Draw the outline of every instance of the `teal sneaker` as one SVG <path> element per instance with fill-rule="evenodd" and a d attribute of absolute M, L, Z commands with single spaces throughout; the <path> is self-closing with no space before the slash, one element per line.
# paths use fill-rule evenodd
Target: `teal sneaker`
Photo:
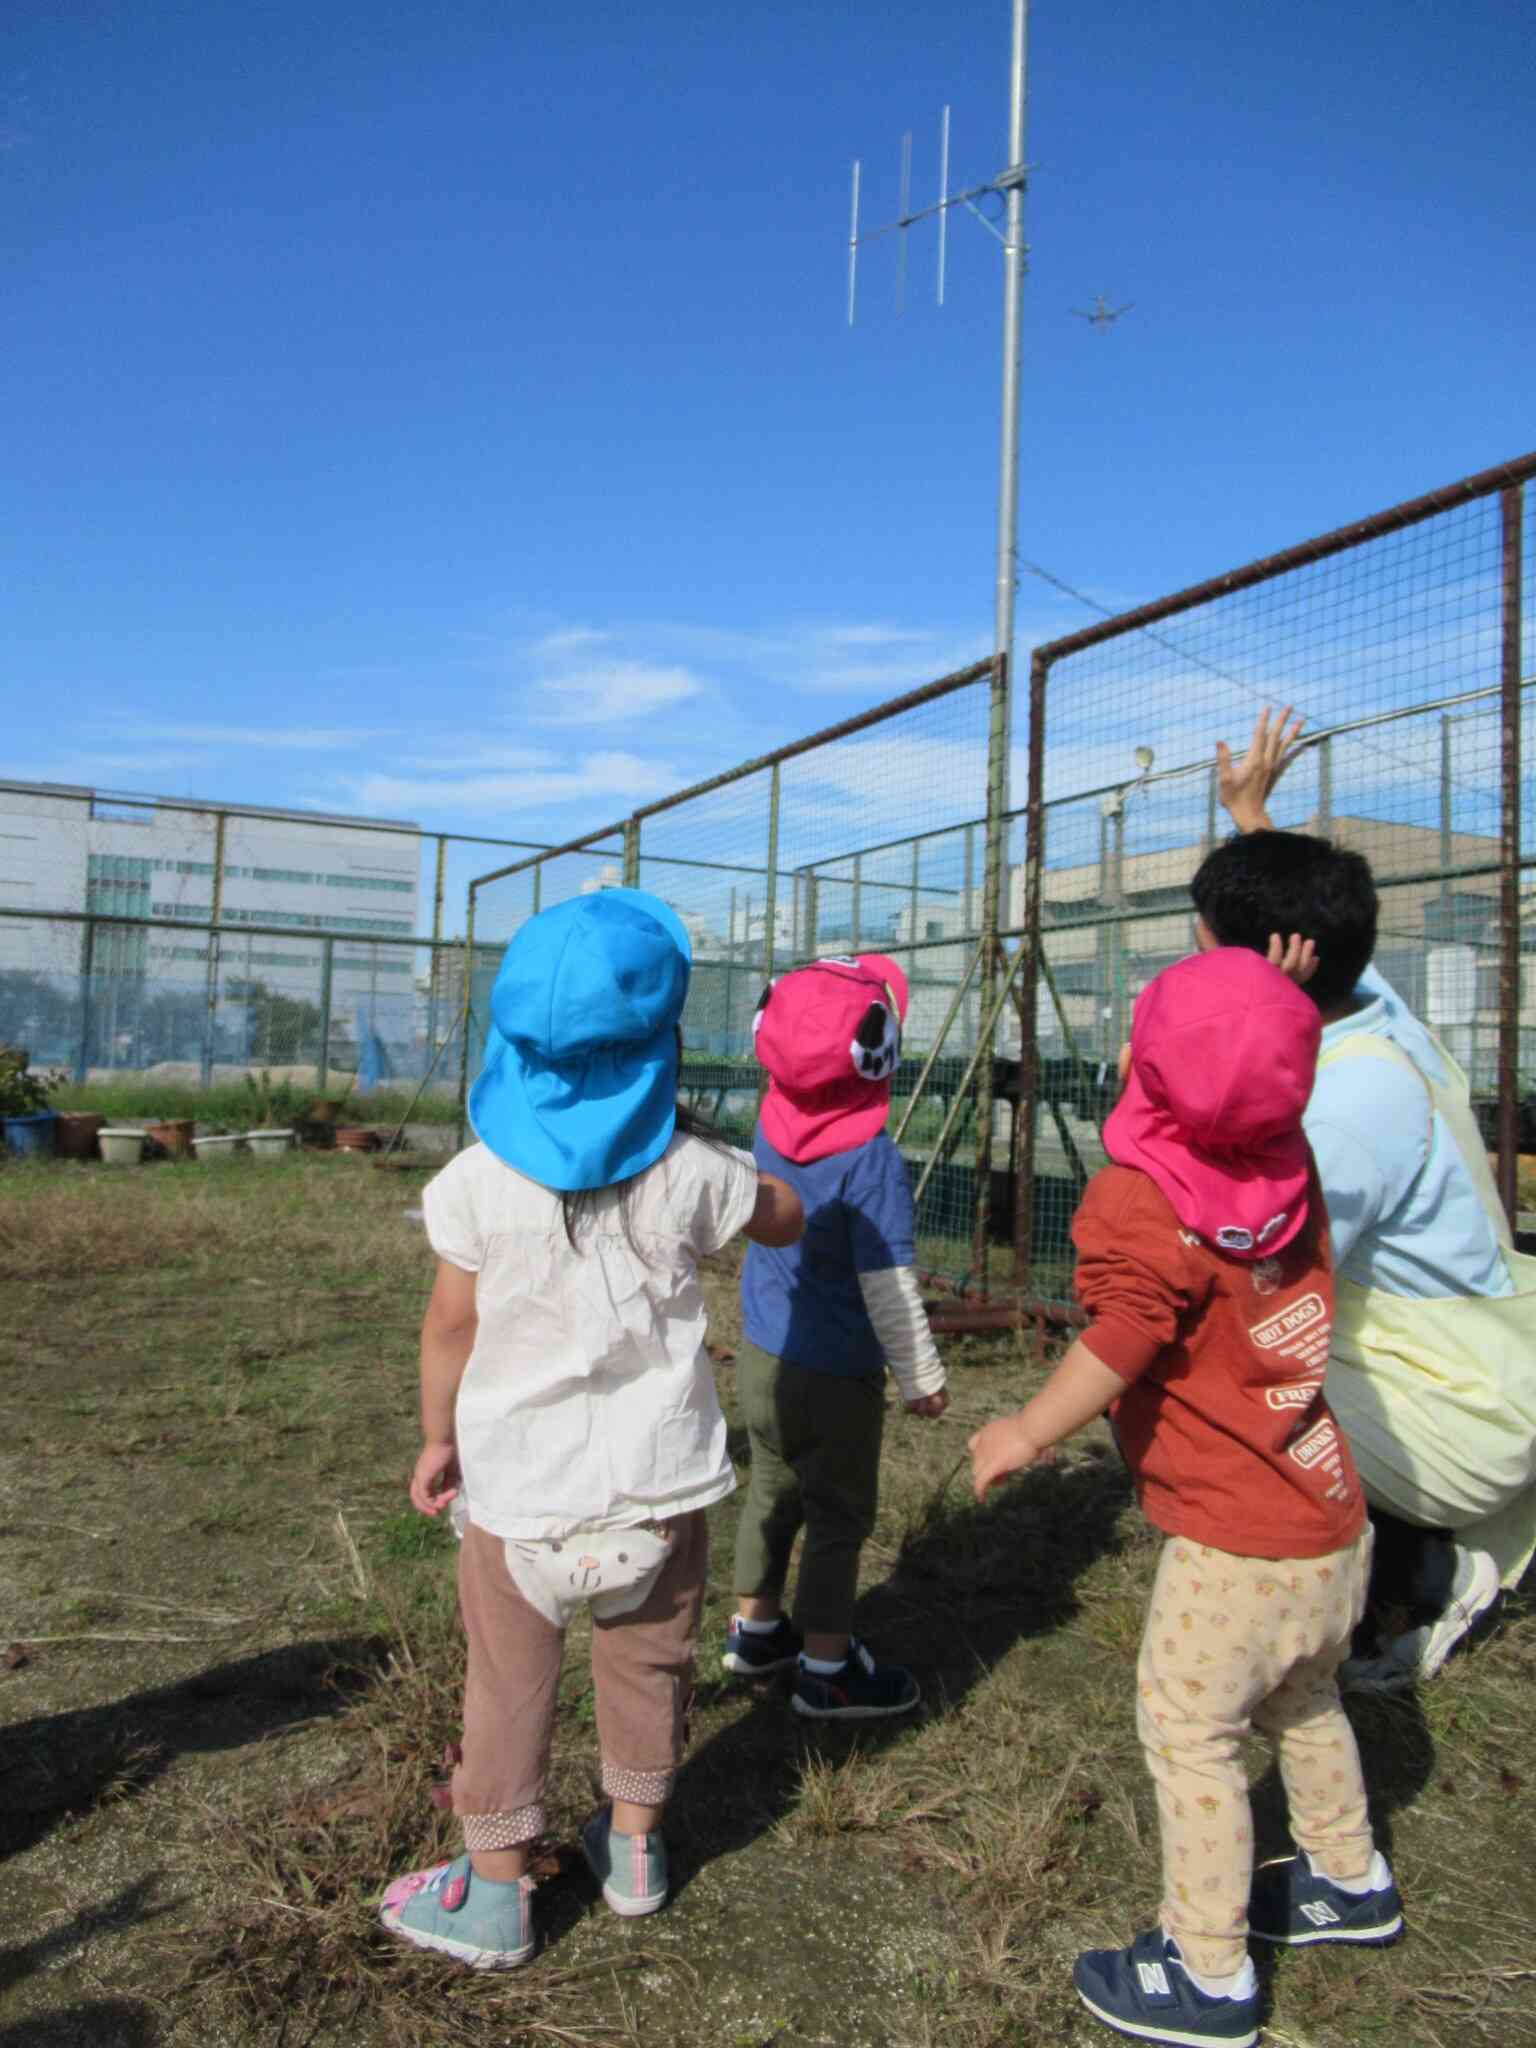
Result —
<path fill-rule="evenodd" d="M 602 1886 L 603 1899 L 614 1912 L 624 1917 L 639 1917 L 658 1911 L 666 1902 L 668 1891 L 668 1867 L 665 1840 L 659 1832 L 625 1835 L 612 1829 L 611 1808 L 605 1806 L 594 1813 L 581 1829 L 581 1845 L 585 1861 Z"/>
<path fill-rule="evenodd" d="M 514 1883 L 499 1883 L 476 1877 L 467 1854 L 454 1861 L 400 1877 L 387 1888 L 380 1903 L 379 1918 L 387 1930 L 417 1947 L 439 1951 L 476 1970 L 506 1970 L 522 1964 L 533 1955 L 536 1944 L 531 1925 L 532 1877 L 526 1876 Z"/>

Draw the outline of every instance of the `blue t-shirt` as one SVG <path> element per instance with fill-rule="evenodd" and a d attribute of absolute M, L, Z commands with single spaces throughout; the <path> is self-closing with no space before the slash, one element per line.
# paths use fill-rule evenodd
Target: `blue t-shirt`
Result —
<path fill-rule="evenodd" d="M 783 1178 L 800 1195 L 805 1217 L 804 1235 L 793 1245 L 777 1249 L 749 1243 L 741 1283 L 744 1333 L 761 1350 L 805 1368 L 845 1377 L 882 1377 L 886 1361 L 861 1297 L 859 1274 L 915 1264 L 914 1210 L 905 1163 L 889 1137 L 883 1134 L 845 1151 L 803 1165 L 784 1158 L 757 1130 L 752 1151 L 760 1170 Z"/>
<path fill-rule="evenodd" d="M 1504 1297 L 1513 1291 L 1509 1270 L 1457 1144 L 1419 1081 L 1396 1066 L 1364 1055 L 1321 1067 L 1303 1122 L 1327 1202 L 1335 1267 L 1344 1278 L 1401 1298 Z M 1356 1033 L 1376 1034 L 1392 1042 L 1423 1073 L 1444 1084 L 1450 1079 L 1429 1035 L 1378 971 L 1369 967 L 1354 991 L 1360 1010 L 1323 1028 L 1323 1051 Z"/>

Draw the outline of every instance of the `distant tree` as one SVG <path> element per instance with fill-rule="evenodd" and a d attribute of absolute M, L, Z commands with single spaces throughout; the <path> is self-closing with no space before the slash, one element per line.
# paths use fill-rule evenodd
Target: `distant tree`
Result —
<path fill-rule="evenodd" d="M 272 989 L 260 979 L 239 979 L 226 984 L 226 1001 L 243 1006 L 247 1013 L 245 1056 L 276 1064 L 291 1064 L 315 1057 L 318 1052 L 322 1013 L 317 1003 Z"/>

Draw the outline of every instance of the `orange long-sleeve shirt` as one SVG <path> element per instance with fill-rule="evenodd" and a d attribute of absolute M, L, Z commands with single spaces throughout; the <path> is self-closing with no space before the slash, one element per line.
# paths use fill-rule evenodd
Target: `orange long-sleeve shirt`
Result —
<path fill-rule="evenodd" d="M 1333 1300 L 1326 1213 L 1314 1173 L 1306 1225 L 1276 1257 L 1247 1262 L 1219 1252 L 1182 1225 L 1152 1179 L 1133 1169 L 1110 1165 L 1089 1182 L 1072 1227 L 1078 1296 L 1093 1319 L 1082 1341 L 1128 1385 L 1110 1412 L 1144 1512 L 1163 1531 L 1236 1554 L 1271 1559 L 1323 1556 L 1352 1542 L 1364 1524 L 1363 1498 L 1349 1448 L 1323 1398 Z"/>

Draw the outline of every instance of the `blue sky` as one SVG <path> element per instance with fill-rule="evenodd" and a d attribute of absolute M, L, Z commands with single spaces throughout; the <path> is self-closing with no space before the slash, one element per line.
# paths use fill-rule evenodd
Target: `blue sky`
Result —
<path fill-rule="evenodd" d="M 895 212 L 900 134 L 914 130 L 914 194 L 932 196 L 940 103 L 953 103 L 953 182 L 977 182 L 1003 165 L 1008 2 L 723 8 L 326 0 L 324 5 L 15 0 L 0 36 L 0 245 L 7 280 L 0 412 L 5 773 L 153 792 L 369 811 L 453 829 L 561 839 L 987 651 L 991 633 L 1000 285 L 997 244 L 963 214 L 951 221 L 948 306 L 933 306 L 933 229 L 911 235 L 905 313 L 897 318 L 889 244 L 861 261 L 859 324 L 843 320 L 849 162 L 863 158 L 866 224 Z M 1471 0 L 1456 10 L 1298 0 L 1038 0 L 1032 23 L 1020 552 L 1117 609 L 1536 446 L 1531 390 L 1536 202 L 1529 13 L 1517 0 Z M 1091 616 L 1027 574 L 1020 589 L 1020 645 Z M 1072 316 L 1098 292 L 1135 308 L 1105 334 Z"/>

